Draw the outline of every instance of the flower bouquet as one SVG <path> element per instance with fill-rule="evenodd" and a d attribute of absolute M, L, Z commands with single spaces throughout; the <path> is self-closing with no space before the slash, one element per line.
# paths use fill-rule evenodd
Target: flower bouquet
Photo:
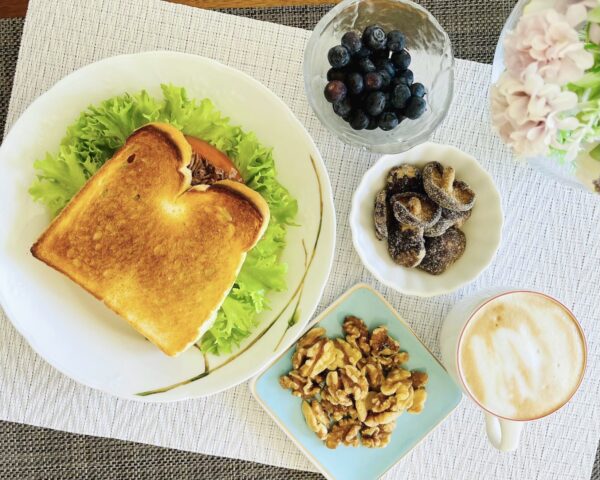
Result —
<path fill-rule="evenodd" d="M 492 122 L 503 141 L 511 148 L 517 157 L 526 158 L 541 169 L 600 193 L 600 0 L 521 0 L 516 6 L 503 31 L 494 62 L 495 82 L 491 90 Z"/>

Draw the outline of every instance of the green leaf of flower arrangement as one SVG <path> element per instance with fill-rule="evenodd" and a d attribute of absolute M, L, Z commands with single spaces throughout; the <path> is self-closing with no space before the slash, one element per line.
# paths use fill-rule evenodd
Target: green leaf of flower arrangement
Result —
<path fill-rule="evenodd" d="M 598 23 L 600 23 L 600 7 L 596 7 L 588 12 L 588 16 L 587 18 L 589 22 Z"/>
<path fill-rule="evenodd" d="M 594 160 L 600 161 L 600 144 L 599 144 L 590 151 L 589 154 Z"/>

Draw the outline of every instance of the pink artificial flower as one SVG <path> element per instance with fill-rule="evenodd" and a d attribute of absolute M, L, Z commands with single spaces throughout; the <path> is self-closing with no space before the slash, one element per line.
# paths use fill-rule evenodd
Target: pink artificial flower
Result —
<path fill-rule="evenodd" d="M 584 43 L 579 40 L 578 32 L 573 26 L 580 24 L 588 12 L 583 5 L 578 4 L 570 7 L 565 15 L 559 13 L 552 9 L 548 9 L 525 15 L 520 19 L 515 30 L 507 34 L 504 42 L 505 54 L 505 62 L 508 70 L 514 77 L 523 79 L 524 72 L 530 68 L 534 68 L 545 81 L 563 85 L 577 80 L 582 77 L 585 71 L 593 66 L 593 55 L 584 49 Z"/>
<path fill-rule="evenodd" d="M 577 26 L 585 21 L 588 11 L 596 7 L 600 6 L 600 0 L 531 0 L 524 8 L 524 14 L 530 14 L 544 10 L 551 9 L 556 10 L 558 13 L 566 15 L 569 19 L 570 26 Z"/>
<path fill-rule="evenodd" d="M 600 2 L 597 0 L 556 0 L 554 3 L 554 9 L 563 14 L 567 12 L 570 7 L 579 5 L 585 7 L 586 10 L 590 10 L 596 7 L 600 6 Z"/>
<path fill-rule="evenodd" d="M 517 156 L 526 157 L 546 154 L 549 146 L 555 143 L 557 133 L 559 129 L 566 129 L 571 130 L 579 126 L 576 118 L 572 117 L 560 119 L 559 113 L 569 110 L 575 107 L 577 103 L 577 95 L 569 91 L 562 91 L 558 85 L 546 83 L 533 67 L 529 67 L 523 76 L 524 80 L 516 78 L 508 72 L 504 72 L 496 84 L 492 87 L 491 96 L 492 121 L 503 141 L 511 147 Z"/>

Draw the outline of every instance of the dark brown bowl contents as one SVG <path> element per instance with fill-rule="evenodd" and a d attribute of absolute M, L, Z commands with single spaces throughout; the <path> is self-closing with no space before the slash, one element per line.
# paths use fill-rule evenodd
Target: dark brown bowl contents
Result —
<path fill-rule="evenodd" d="M 382 240 L 388 237 L 388 210 L 386 190 L 382 190 L 376 197 L 374 210 L 374 214 L 375 234 L 378 240 Z"/>
<path fill-rule="evenodd" d="M 425 228 L 429 228 L 438 222 L 441 216 L 442 211 L 441 207 L 429 199 L 426 195 L 410 192 L 396 194 L 391 197 L 390 202 L 392 206 L 394 216 L 398 222 L 404 225 L 408 225 Z"/>
<path fill-rule="evenodd" d="M 466 238 L 463 232 L 457 228 L 451 227 L 443 234 L 439 236 L 426 238 L 425 243 L 426 254 L 418 267 L 419 268 L 433 275 L 438 275 L 444 272 L 451 265 L 462 256 L 466 247 Z"/>
<path fill-rule="evenodd" d="M 466 221 L 471 217 L 472 209 L 465 212 L 455 212 L 442 208 L 440 219 L 430 227 L 425 229 L 424 234 L 427 237 L 436 237 L 441 235 L 449 229 L 449 228 L 454 226 L 458 228 L 462 227 Z"/>
<path fill-rule="evenodd" d="M 422 270 L 433 275 L 440 275 L 461 257 L 466 247 L 466 237 L 460 229 L 470 217 L 476 196 L 472 189 L 464 182 L 455 178 L 455 170 L 451 167 L 446 167 L 437 162 L 430 162 L 421 170 L 413 165 L 403 164 L 391 169 L 386 179 L 386 187 L 378 193 L 375 200 L 374 215 L 375 233 L 378 240 L 387 239 L 389 253 L 394 262 L 401 266 L 409 268 L 418 267 Z"/>
<path fill-rule="evenodd" d="M 422 175 L 420 169 L 412 165 L 407 164 L 403 164 L 399 166 L 392 168 L 388 174 L 386 181 L 387 190 L 390 195 L 409 192 L 424 193 Z"/>
<path fill-rule="evenodd" d="M 415 267 L 419 265 L 426 254 L 425 245 L 425 240 L 423 234 L 423 228 L 406 225 L 398 224 L 389 232 L 388 239 L 388 251 L 393 260 L 399 265 L 409 268 Z"/>
<path fill-rule="evenodd" d="M 466 183 L 455 179 L 455 172 L 453 167 L 445 167 L 437 162 L 430 162 L 423 168 L 423 186 L 428 196 L 442 207 L 452 211 L 467 211 L 471 209 L 475 200 L 475 194 Z"/>

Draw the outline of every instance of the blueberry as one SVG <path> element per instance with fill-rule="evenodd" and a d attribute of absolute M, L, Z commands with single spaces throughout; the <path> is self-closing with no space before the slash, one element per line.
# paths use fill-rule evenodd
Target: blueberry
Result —
<path fill-rule="evenodd" d="M 399 123 L 398 117 L 395 113 L 391 112 L 385 112 L 380 116 L 379 121 L 379 127 L 383 130 L 388 131 L 394 129 Z"/>
<path fill-rule="evenodd" d="M 331 66 L 335 68 L 340 68 L 346 66 L 350 61 L 350 52 L 343 46 L 339 45 L 331 48 L 328 53 L 328 59 Z"/>
<path fill-rule="evenodd" d="M 386 106 L 386 95 L 382 92 L 371 92 L 366 96 L 364 103 L 364 107 L 367 113 L 372 116 L 377 116 L 381 114 L 384 110 Z"/>
<path fill-rule="evenodd" d="M 404 115 L 408 118 L 413 120 L 418 118 L 423 115 L 426 109 L 426 101 L 421 97 L 416 96 L 412 96 L 409 100 L 406 106 L 403 111 Z"/>
<path fill-rule="evenodd" d="M 408 86 L 402 84 L 398 84 L 400 85 L 396 85 L 392 91 L 390 99 L 391 103 L 395 108 L 400 109 L 404 108 L 411 97 L 411 92 Z"/>
<path fill-rule="evenodd" d="M 391 57 L 392 62 L 401 70 L 407 70 L 410 65 L 411 61 L 411 57 L 409 53 L 405 50 L 401 50 L 401 51 L 393 53 Z"/>
<path fill-rule="evenodd" d="M 342 117 L 346 117 L 347 116 L 351 113 L 352 107 L 350 102 L 348 98 L 345 98 L 344 100 L 337 102 L 333 104 L 333 109 L 336 114 Z"/>
<path fill-rule="evenodd" d="M 395 80 L 397 80 L 397 83 L 402 83 L 409 86 L 413 83 L 414 79 L 414 75 L 412 71 L 411 70 L 407 70 L 400 73 L 396 76 Z"/>
<path fill-rule="evenodd" d="M 332 68 L 328 70 L 327 75 L 327 81 L 336 80 L 344 81 L 346 78 L 347 72 L 343 69 L 338 69 Z"/>
<path fill-rule="evenodd" d="M 357 109 L 351 114 L 350 121 L 350 125 L 353 129 L 357 130 L 361 130 L 366 128 L 369 124 L 369 118 L 365 112 L 361 109 Z"/>
<path fill-rule="evenodd" d="M 382 84 L 382 88 L 386 88 L 390 85 L 391 81 L 391 76 L 388 72 L 387 70 L 381 70 L 377 72 L 382 78 L 383 83 Z"/>
<path fill-rule="evenodd" d="M 357 62 L 358 69 L 363 73 L 375 72 L 376 68 L 373 62 L 370 58 L 362 58 Z"/>
<path fill-rule="evenodd" d="M 347 76 L 346 83 L 347 87 L 350 94 L 357 95 L 361 93 L 364 89 L 363 76 L 359 73 L 353 72 L 355 73 L 351 73 Z"/>
<path fill-rule="evenodd" d="M 342 82 L 338 80 L 334 80 L 327 83 L 325 87 L 324 92 L 325 97 L 328 101 L 332 103 L 336 103 L 342 101 L 346 97 L 347 93 L 347 89 L 346 85 Z"/>
<path fill-rule="evenodd" d="M 397 111 L 393 112 L 395 113 L 398 120 L 398 122 L 396 125 L 396 127 L 401 124 L 405 119 L 406 121 L 406 117 L 403 116 L 401 111 Z"/>
<path fill-rule="evenodd" d="M 359 34 L 353 31 L 351 31 L 346 33 L 342 36 L 341 45 L 345 47 L 351 54 L 355 54 L 360 51 L 363 45 Z"/>
<path fill-rule="evenodd" d="M 369 118 L 369 122 L 366 128 L 368 130 L 375 130 L 379 125 L 379 117 L 375 117 L 371 116 Z"/>
<path fill-rule="evenodd" d="M 374 50 L 372 53 L 372 58 L 374 62 L 375 62 L 383 60 L 388 60 L 390 56 L 390 51 L 386 48 L 379 50 Z"/>
<path fill-rule="evenodd" d="M 419 97 L 423 97 L 425 95 L 426 91 L 424 85 L 420 83 L 415 83 L 410 86 L 410 89 L 413 96 Z"/>
<path fill-rule="evenodd" d="M 371 117 L 369 121 L 369 123 L 366 128 L 366 130 L 374 130 L 378 128 L 379 126 L 379 117 Z"/>
<path fill-rule="evenodd" d="M 374 50 L 381 50 L 385 48 L 386 44 L 386 35 L 384 30 L 380 26 L 376 25 L 372 25 L 365 28 L 363 33 L 362 40 L 365 45 L 370 48 Z"/>
<path fill-rule="evenodd" d="M 354 54 L 355 57 L 358 58 L 366 58 L 371 56 L 372 55 L 372 51 L 370 49 L 363 45 L 359 51 Z"/>
<path fill-rule="evenodd" d="M 392 77 L 396 74 L 396 70 L 392 62 L 388 59 L 377 59 L 374 61 L 375 67 L 376 65 L 377 70 L 383 70 L 387 71 L 390 76 L 391 77 Z"/>
<path fill-rule="evenodd" d="M 395 30 L 389 32 L 387 36 L 387 46 L 391 51 L 395 52 L 399 52 L 405 48 L 406 40 L 404 34 L 399 31 Z"/>
<path fill-rule="evenodd" d="M 364 80 L 365 89 L 369 91 L 375 91 L 381 89 L 383 85 L 383 79 L 380 73 L 376 72 L 370 72 L 365 75 Z"/>

